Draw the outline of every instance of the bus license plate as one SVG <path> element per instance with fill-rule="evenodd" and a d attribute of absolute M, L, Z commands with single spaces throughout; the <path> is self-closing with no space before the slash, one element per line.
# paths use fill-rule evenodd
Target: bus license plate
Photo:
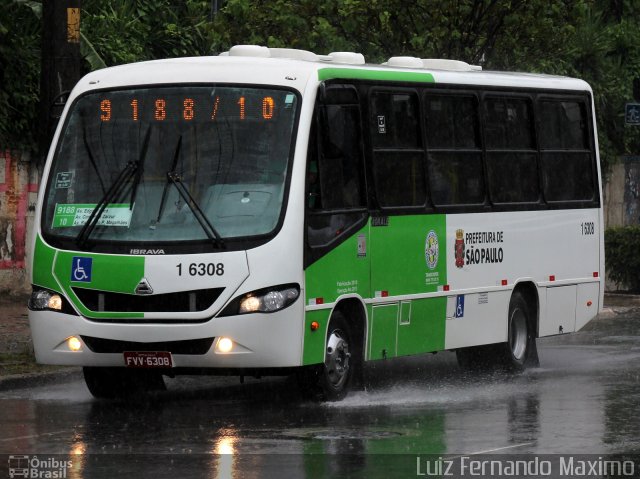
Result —
<path fill-rule="evenodd" d="M 151 351 L 147 352 L 125 351 L 124 356 L 125 366 L 129 368 L 169 368 L 173 366 L 171 353 L 164 351 Z"/>

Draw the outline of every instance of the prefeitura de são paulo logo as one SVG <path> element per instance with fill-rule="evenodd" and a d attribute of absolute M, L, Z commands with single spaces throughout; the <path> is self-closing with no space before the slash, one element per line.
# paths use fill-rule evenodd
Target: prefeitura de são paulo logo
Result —
<path fill-rule="evenodd" d="M 464 264 L 465 243 L 463 237 L 464 233 L 465 232 L 461 229 L 456 230 L 455 249 L 455 264 L 457 268 L 463 268 Z"/>
<path fill-rule="evenodd" d="M 438 239 L 437 235 L 433 229 L 427 235 L 425 247 L 425 256 L 428 268 L 432 270 L 436 268 L 438 262 L 439 248 Z"/>

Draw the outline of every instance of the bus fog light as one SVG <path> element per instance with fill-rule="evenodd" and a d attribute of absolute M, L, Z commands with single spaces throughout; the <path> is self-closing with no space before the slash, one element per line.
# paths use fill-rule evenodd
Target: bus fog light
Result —
<path fill-rule="evenodd" d="M 77 337 L 73 336 L 67 339 L 67 344 L 70 350 L 76 352 L 81 350 L 82 348 L 82 342 Z"/>
<path fill-rule="evenodd" d="M 216 348 L 218 352 L 222 353 L 226 353 L 230 352 L 233 348 L 233 341 L 229 338 L 225 337 L 221 337 L 218 341 Z"/>

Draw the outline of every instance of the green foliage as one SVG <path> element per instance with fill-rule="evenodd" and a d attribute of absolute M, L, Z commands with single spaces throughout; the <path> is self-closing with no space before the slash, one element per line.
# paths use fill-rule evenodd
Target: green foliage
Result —
<path fill-rule="evenodd" d="M 579 17 L 580 21 L 575 25 L 575 34 L 569 37 L 563 52 L 561 67 L 550 72 L 579 77 L 590 83 L 594 91 L 594 99 L 597 116 L 602 169 L 605 174 L 621 155 L 636 153 L 640 143 L 640 132 L 637 126 L 625 126 L 624 121 L 625 103 L 632 102 L 632 86 L 634 78 L 640 78 L 640 2 L 634 0 L 626 2 L 602 2 L 602 5 L 582 5 Z"/>
<path fill-rule="evenodd" d="M 40 33 L 39 6 L 36 2 L 16 1 L 0 2 L 0 148 L 32 150 L 36 142 L 40 71 Z"/>
<path fill-rule="evenodd" d="M 148 59 L 209 54 L 228 50 L 234 44 L 253 44 L 304 49 L 322 53 L 334 51 L 359 51 L 371 62 L 381 62 L 395 55 L 459 59 L 491 69 L 569 75 L 585 79 L 593 87 L 598 123 L 600 149 L 604 173 L 620 155 L 639 153 L 640 128 L 624 126 L 624 105 L 632 100 L 632 81 L 640 76 L 640 0 L 412 0 L 218 0 L 221 10 L 214 14 L 211 0 L 82 0 L 81 49 L 88 70 Z M 0 144 L 21 147 L 33 145 L 39 81 L 40 19 L 42 0 L 3 0 L 0 6 Z"/>
<path fill-rule="evenodd" d="M 205 1 L 189 0 L 178 2 L 167 0 L 84 0 L 81 26 L 86 46 L 92 46 L 92 56 L 87 58 L 93 68 L 99 58 L 108 66 L 158 58 L 200 55 L 208 52 L 208 46 L 205 42 L 205 25 L 208 20 L 209 3 Z"/>
<path fill-rule="evenodd" d="M 103 68 L 107 66 L 103 59 L 100 55 L 96 50 L 92 43 L 87 39 L 86 35 L 82 32 L 80 32 L 80 48 L 81 54 L 85 61 L 88 63 L 91 70 L 95 70 Z"/>
<path fill-rule="evenodd" d="M 605 231 L 605 248 L 606 268 L 608 277 L 622 288 L 627 288 L 634 292 L 640 292 L 640 225 L 609 228 Z"/>
<path fill-rule="evenodd" d="M 344 49 L 360 51 L 371 61 L 380 62 L 391 56 L 404 55 L 439 58 L 452 58 L 502 69 L 524 68 L 528 70 L 545 64 L 544 59 L 554 54 L 559 54 L 579 19 L 581 11 L 576 7 L 581 1 L 517 0 L 416 0 L 412 2 L 401 0 L 328 0 L 321 2 L 311 0 L 291 1 L 229 0 L 214 20 L 210 38 L 216 50 L 224 50 L 237 43 L 256 43 L 271 46 L 287 46 L 325 53 Z"/>
<path fill-rule="evenodd" d="M 632 100 L 632 80 L 640 76 L 640 0 L 613 2 L 602 0 L 417 0 L 410 2 L 401 0 L 326 0 L 322 2 L 303 0 L 296 2 L 285 0 L 228 0 L 208 30 L 208 38 L 215 51 L 223 51 L 237 43 L 254 43 L 275 47 L 286 46 L 324 53 L 343 50 L 360 51 L 371 62 L 381 62 L 394 55 L 457 59 L 481 65 L 486 69 L 536 72 L 574 76 L 586 80 L 593 87 L 597 115 L 602 166 L 605 174 L 620 155 L 634 153 L 640 144 L 640 128 L 624 126 L 624 104 Z"/>

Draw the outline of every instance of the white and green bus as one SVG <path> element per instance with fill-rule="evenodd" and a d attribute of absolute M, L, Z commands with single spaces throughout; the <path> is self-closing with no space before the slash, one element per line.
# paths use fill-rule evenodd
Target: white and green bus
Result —
<path fill-rule="evenodd" d="M 38 363 L 83 366 L 87 387 L 96 397 L 112 397 L 164 386 L 163 377 L 183 374 L 296 375 L 304 391 L 320 399 L 340 399 L 360 381 L 363 362 L 453 349 L 464 367 L 488 364 L 518 370 L 537 363 L 536 338 L 577 331 L 596 316 L 602 305 L 604 266 L 601 184 L 592 90 L 584 81 L 556 76 L 489 72 L 462 62 L 397 56 L 380 65 L 365 64 L 362 54 L 344 52 L 320 55 L 305 51 L 241 45 L 220 56 L 154 61 L 102 69 L 84 77 L 69 96 L 44 168 L 32 244 L 32 295 L 28 311 Z"/>

